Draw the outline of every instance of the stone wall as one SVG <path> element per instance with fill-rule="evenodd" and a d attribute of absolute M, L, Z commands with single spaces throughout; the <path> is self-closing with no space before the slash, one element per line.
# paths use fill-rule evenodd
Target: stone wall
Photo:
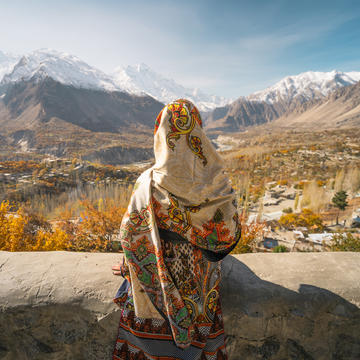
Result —
<path fill-rule="evenodd" d="M 226 257 L 223 263 L 222 302 L 230 359 L 238 360 L 257 359 L 282 360 L 293 359 L 306 360 L 310 359 L 331 360 L 360 359 L 360 253 L 304 253 L 262 254 L 258 253 Z M 93 360 L 110 359 L 116 335 L 119 314 L 117 308 L 112 302 L 112 298 L 121 282 L 121 278 L 112 275 L 111 265 L 121 260 L 121 255 L 59 252 L 27 253 L 0 252 L 0 360 L 80 359 Z"/>

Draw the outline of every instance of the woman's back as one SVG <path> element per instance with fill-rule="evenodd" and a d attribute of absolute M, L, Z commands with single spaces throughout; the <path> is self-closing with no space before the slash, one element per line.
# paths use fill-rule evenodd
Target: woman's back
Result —
<path fill-rule="evenodd" d="M 228 180 L 222 169 L 221 159 L 203 131 L 199 111 L 187 100 L 177 100 L 164 108 L 157 118 L 155 131 L 154 148 L 156 161 L 154 166 L 142 174 L 138 180 L 121 227 L 121 240 L 126 261 L 123 266 L 123 273 L 126 281 L 116 301 L 122 310 L 117 344 L 113 359 L 187 359 L 226 358 L 224 335 L 219 297 L 220 261 L 235 245 L 240 236 L 240 227 L 234 195 Z"/>

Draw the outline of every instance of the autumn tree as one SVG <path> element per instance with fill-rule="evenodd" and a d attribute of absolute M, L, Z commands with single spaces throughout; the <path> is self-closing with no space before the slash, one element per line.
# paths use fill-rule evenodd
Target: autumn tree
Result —
<path fill-rule="evenodd" d="M 296 227 L 306 227 L 308 230 L 316 232 L 324 230 L 324 226 L 321 217 L 313 212 L 309 209 L 305 208 L 299 214 L 295 213 L 291 213 L 287 214 L 281 216 L 278 222 L 282 226 L 287 229 L 293 229 Z"/>
<path fill-rule="evenodd" d="M 241 237 L 235 248 L 233 249 L 232 253 L 234 254 L 247 253 L 251 253 L 256 245 L 256 241 L 262 237 L 264 233 L 265 229 L 265 223 L 257 221 L 249 224 L 247 222 L 247 217 L 244 213 L 240 216 L 241 228 Z"/>

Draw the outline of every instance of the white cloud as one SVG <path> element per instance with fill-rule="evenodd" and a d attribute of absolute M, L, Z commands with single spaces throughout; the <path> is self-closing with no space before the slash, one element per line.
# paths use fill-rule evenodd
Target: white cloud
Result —
<path fill-rule="evenodd" d="M 211 21 L 196 8 L 180 2 L 158 1 L 156 7 L 153 1 L 144 2 L 119 0 L 114 2 L 79 1 L 75 2 L 35 1 L 29 2 L 13 0 L 1 5 L 0 18 L 0 34 L 7 34 L 0 38 L 0 49 L 17 53 L 27 52 L 38 48 L 49 47 L 75 54 L 89 63 L 107 72 L 111 72 L 118 64 L 132 64 L 144 62 L 159 72 L 189 87 L 197 87 L 209 92 L 227 96 L 245 95 L 268 85 L 296 68 L 295 64 L 286 64 L 284 58 L 287 52 L 304 44 L 315 44 L 345 22 L 351 20 L 352 16 L 323 11 L 321 14 L 314 14 L 280 27 L 281 19 L 276 19 L 276 15 L 280 8 L 280 2 L 272 2 L 264 7 L 262 14 L 253 14 L 252 18 L 247 11 L 241 12 L 236 20 L 239 22 L 238 31 L 233 23 L 233 33 L 218 35 L 225 29 L 213 28 Z"/>

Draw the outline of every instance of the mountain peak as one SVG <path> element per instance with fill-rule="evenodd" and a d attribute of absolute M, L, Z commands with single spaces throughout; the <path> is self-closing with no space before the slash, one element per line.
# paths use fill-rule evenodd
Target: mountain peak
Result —
<path fill-rule="evenodd" d="M 132 68 L 135 68 L 138 72 L 151 71 L 151 69 L 148 65 L 144 63 L 139 63 L 141 64 L 137 64 Z"/>
<path fill-rule="evenodd" d="M 264 90 L 253 93 L 246 98 L 250 101 L 263 101 L 271 104 L 282 101 L 290 102 L 297 97 L 301 97 L 305 100 L 310 100 L 328 95 L 332 91 L 343 86 L 351 85 L 360 80 L 360 72 L 342 72 L 337 70 L 333 70 L 328 72 L 309 71 L 292 76 L 288 76 L 282 79 L 274 85 L 269 87 Z"/>
<path fill-rule="evenodd" d="M 11 71 L 18 60 L 19 60 L 20 56 L 9 53 L 4 52 L 0 51 L 0 82 L 4 75 Z"/>
<path fill-rule="evenodd" d="M 178 98 L 186 98 L 194 102 L 201 111 L 209 111 L 214 109 L 215 107 L 222 106 L 230 102 L 231 101 L 222 97 L 209 95 L 202 92 L 198 89 L 187 88 L 171 79 L 167 78 L 156 72 L 146 64 L 142 63 L 133 66 L 128 66 L 124 67 L 120 66 L 115 69 L 114 76 L 117 85 L 123 88 L 128 92 L 138 94 L 145 93 L 162 102 L 167 103 Z"/>
<path fill-rule="evenodd" d="M 63 84 L 69 85 L 80 88 L 99 89 L 109 91 L 123 90 L 115 85 L 112 78 L 101 71 L 89 65 L 77 57 L 67 53 L 58 51 L 53 49 L 43 48 L 29 53 L 21 57 L 10 72 L 3 77 L 2 83 L 11 83 L 25 80 L 36 79 L 40 80 L 45 77 L 49 77 Z"/>

